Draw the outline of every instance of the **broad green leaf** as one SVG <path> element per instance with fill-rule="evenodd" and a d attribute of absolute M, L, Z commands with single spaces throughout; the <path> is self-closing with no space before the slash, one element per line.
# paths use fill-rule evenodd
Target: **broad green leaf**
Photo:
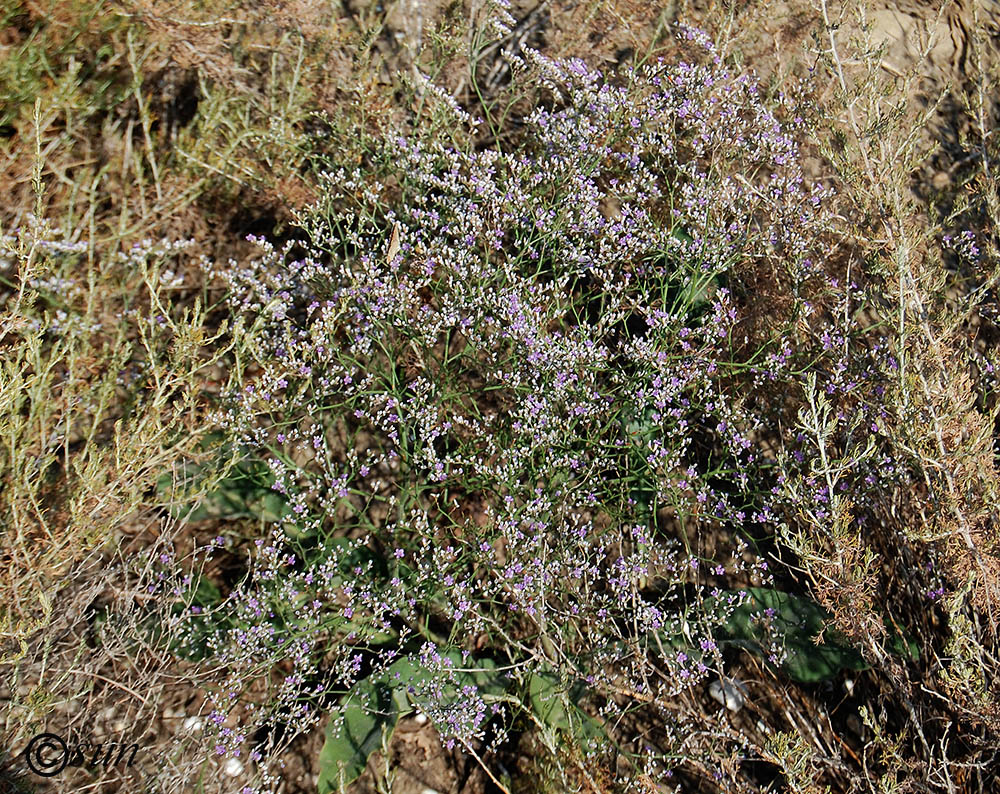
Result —
<path fill-rule="evenodd" d="M 171 516 L 184 517 L 191 522 L 212 518 L 258 518 L 270 523 L 279 521 L 292 514 L 285 499 L 271 488 L 274 478 L 266 465 L 259 461 L 245 461 L 236 466 L 228 476 L 220 481 L 216 489 L 203 495 L 198 506 L 192 510 L 191 505 L 181 501 L 170 506 Z M 168 473 L 160 476 L 157 481 L 158 494 L 165 497 L 185 499 L 184 493 L 197 493 L 199 483 L 204 483 L 208 478 L 208 468 L 187 462 L 182 472 Z"/>
<path fill-rule="evenodd" d="M 343 727 L 335 731 L 332 724 L 328 725 L 325 743 L 320 755 L 320 794 L 336 792 L 356 779 L 363 771 L 371 754 L 381 746 L 383 734 L 390 737 L 400 717 L 413 711 L 414 705 L 419 705 L 422 698 L 420 688 L 434 678 L 441 679 L 441 674 L 425 668 L 416 658 L 404 657 L 395 661 L 379 676 L 359 682 L 345 698 Z M 453 674 L 452 679 L 442 681 L 443 695 L 436 702 L 448 705 L 466 696 L 460 690 L 469 683 L 475 684 L 481 693 L 503 695 L 508 684 L 495 670 L 495 661 L 469 658 L 464 664 L 458 652 L 445 653 L 456 668 L 469 668 Z"/>
<path fill-rule="evenodd" d="M 529 680 L 529 701 L 532 709 L 542 722 L 550 726 L 564 730 L 571 730 L 572 726 L 563 698 L 561 683 L 559 679 L 555 674 L 546 672 L 532 674 Z"/>
<path fill-rule="evenodd" d="M 901 628 L 888 616 L 884 616 L 883 621 L 887 631 L 888 645 L 888 650 L 895 654 L 913 662 L 920 661 L 920 647 L 918 642 L 907 632 Z"/>
<path fill-rule="evenodd" d="M 489 658 L 477 659 L 471 656 L 463 662 L 460 654 L 450 654 L 457 668 L 463 668 L 463 672 L 454 673 L 459 687 L 463 687 L 468 684 L 472 684 L 476 686 L 479 693 L 483 695 L 502 696 L 510 686 L 510 680 L 503 674 L 496 671 L 497 666 L 495 661 Z"/>
<path fill-rule="evenodd" d="M 671 236 L 685 243 L 689 243 L 693 241 L 693 237 L 682 227 L 679 225 L 674 225 L 671 230 Z"/>
<path fill-rule="evenodd" d="M 388 688 L 381 684 L 365 679 L 357 684 L 346 697 L 342 724 L 335 728 L 332 720 L 327 726 L 325 741 L 319 756 L 320 767 L 318 781 L 319 794 L 333 794 L 350 784 L 362 774 L 372 753 L 381 747 L 384 733 L 387 740 L 392 733 L 398 721 L 399 715 Z"/>
<path fill-rule="evenodd" d="M 196 606 L 207 607 L 212 606 L 218 603 L 222 600 L 222 595 L 220 590 L 217 585 L 206 576 L 203 575 L 199 577 L 195 593 L 192 601 Z"/>
<path fill-rule="evenodd" d="M 392 628 L 387 632 L 376 626 L 372 625 L 371 621 L 362 616 L 349 619 L 342 618 L 335 623 L 336 630 L 341 637 L 352 637 L 352 642 L 361 642 L 369 646 L 383 646 L 394 644 L 399 636 L 399 632 Z"/>
<path fill-rule="evenodd" d="M 346 579 L 350 580 L 356 577 L 352 569 L 359 567 L 366 569 L 371 563 L 371 574 L 377 579 L 383 579 L 388 578 L 388 569 L 385 559 L 373 552 L 371 548 L 346 537 L 324 539 L 320 546 L 310 553 L 313 559 L 324 561 L 331 559 L 335 553 L 339 555 L 339 564 L 338 571 L 329 579 L 329 587 L 334 588 L 340 587 Z"/>
<path fill-rule="evenodd" d="M 528 695 L 529 705 L 540 721 L 551 727 L 569 734 L 582 749 L 587 750 L 606 746 L 609 740 L 600 722 L 581 709 L 577 702 L 585 691 L 585 687 L 579 684 L 566 691 L 560 679 L 554 672 L 545 670 L 531 674 L 528 684 Z"/>
<path fill-rule="evenodd" d="M 767 657 L 766 646 L 770 637 L 779 640 L 788 652 L 782 667 L 793 680 L 801 682 L 815 682 L 832 678 L 843 669 L 862 670 L 868 666 L 858 652 L 834 632 L 826 631 L 827 639 L 820 643 L 815 642 L 829 623 L 829 615 L 820 605 L 809 599 L 767 588 L 747 588 L 751 598 L 744 604 L 734 610 L 726 623 L 717 629 L 717 640 L 721 643 L 744 648 L 763 658 Z M 725 608 L 721 598 L 706 600 L 706 608 L 722 613 Z M 751 617 L 772 609 L 769 629 L 765 621 Z"/>
<path fill-rule="evenodd" d="M 335 731 L 332 721 L 327 727 L 326 738 L 320 757 L 319 794 L 333 794 L 356 779 L 363 771 L 371 754 L 381 746 L 383 735 L 390 737 L 400 717 L 410 713 L 424 698 L 420 687 L 436 678 L 444 692 L 434 698 L 437 704 L 449 705 L 465 697 L 461 688 L 473 683 L 480 693 L 499 696 L 505 693 L 509 685 L 505 677 L 497 672 L 494 660 L 469 658 L 463 662 L 461 654 L 453 651 L 444 654 L 459 671 L 445 679 L 441 673 L 425 668 L 418 659 L 404 657 L 395 661 L 379 676 L 359 682 L 345 698 L 343 725 Z"/>
<path fill-rule="evenodd" d="M 454 651 L 441 654 L 451 660 L 453 669 L 462 671 L 453 673 L 445 679 L 441 674 L 428 670 L 422 666 L 419 660 L 408 657 L 401 658 L 390 665 L 382 679 L 396 691 L 401 691 L 419 704 L 420 698 L 419 687 L 433 678 L 439 678 L 442 690 L 442 697 L 438 700 L 447 706 L 463 697 L 461 689 L 470 684 L 476 686 L 479 694 L 500 697 L 506 692 L 510 685 L 506 677 L 496 671 L 496 663 L 491 659 L 477 659 L 471 656 L 463 662 L 461 653 Z M 408 692 L 412 686 L 415 692 Z"/>

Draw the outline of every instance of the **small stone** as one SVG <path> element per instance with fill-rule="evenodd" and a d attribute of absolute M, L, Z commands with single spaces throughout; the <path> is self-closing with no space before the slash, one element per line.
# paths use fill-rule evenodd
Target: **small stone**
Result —
<path fill-rule="evenodd" d="M 425 725 L 428 721 L 428 717 L 422 713 L 418 713 L 414 718 L 418 725 Z"/>
<path fill-rule="evenodd" d="M 728 679 L 724 681 L 717 680 L 712 682 L 709 687 L 709 693 L 712 698 L 732 712 L 737 714 L 745 704 L 747 693 L 746 687 L 739 681 L 735 679 Z"/>
<path fill-rule="evenodd" d="M 203 722 L 201 718 L 197 716 L 190 716 L 183 722 L 183 729 L 188 732 L 195 733 L 201 731 L 203 727 Z"/>
<path fill-rule="evenodd" d="M 237 758 L 231 758 L 225 763 L 224 771 L 227 776 L 234 777 L 240 775 L 243 771 L 243 765 Z"/>

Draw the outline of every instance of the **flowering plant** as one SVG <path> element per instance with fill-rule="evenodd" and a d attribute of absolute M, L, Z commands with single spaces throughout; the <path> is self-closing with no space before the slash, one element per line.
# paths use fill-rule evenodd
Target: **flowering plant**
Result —
<path fill-rule="evenodd" d="M 257 239 L 262 255 L 247 267 L 208 268 L 229 283 L 233 311 L 245 317 L 260 376 L 235 394 L 218 420 L 238 443 L 265 460 L 289 514 L 270 540 L 260 540 L 250 574 L 213 613 L 226 620 L 208 644 L 231 672 L 217 717 L 248 678 L 283 660 L 288 669 L 271 712 L 303 730 L 331 710 L 321 789 L 349 783 L 399 714 L 415 709 L 432 719 L 444 741 L 475 754 L 496 749 L 521 717 L 538 724 L 555 752 L 565 741 L 586 751 L 574 757 L 582 774 L 613 749 L 629 760 L 630 773 L 664 771 L 696 756 L 668 702 L 723 667 L 724 628 L 738 611 L 746 632 L 749 592 L 722 588 L 776 583 L 753 539 L 776 536 L 792 514 L 830 521 L 830 496 L 792 451 L 777 474 L 772 444 L 784 445 L 761 396 L 781 387 L 803 394 L 806 379 L 831 366 L 829 397 L 845 393 L 832 338 L 816 330 L 834 296 L 848 302 L 863 296 L 830 280 L 822 266 L 823 239 L 834 228 L 820 187 L 806 188 L 791 134 L 800 117 L 782 125 L 749 75 L 730 75 L 703 34 L 684 29 L 696 61 L 649 64 L 614 78 L 528 50 L 519 69 L 548 99 L 524 119 L 523 141 L 515 151 L 464 151 L 415 137 L 385 140 L 366 171 L 333 166 L 325 174 L 325 199 L 299 218 L 310 242 L 277 248 Z M 790 295 L 767 335 L 740 333 L 750 277 L 768 269 Z M 775 665 L 790 653 L 764 613 L 754 613 L 756 649 Z M 655 738 L 618 735 L 614 725 L 658 724 Z M 248 731 L 228 730 L 224 751 L 237 752 Z M 822 444 L 833 432 L 828 422 L 815 428 Z M 707 747 L 700 768 L 721 750 Z"/>

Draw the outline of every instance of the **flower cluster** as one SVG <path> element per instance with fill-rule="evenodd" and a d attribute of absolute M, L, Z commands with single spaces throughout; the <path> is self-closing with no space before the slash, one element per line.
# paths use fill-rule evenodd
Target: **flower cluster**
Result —
<path fill-rule="evenodd" d="M 963 230 L 956 236 L 946 235 L 942 238 L 943 248 L 946 250 L 952 251 L 961 258 L 973 262 L 977 262 L 980 257 L 980 250 L 976 242 L 976 237 L 974 232 L 967 230 Z"/>

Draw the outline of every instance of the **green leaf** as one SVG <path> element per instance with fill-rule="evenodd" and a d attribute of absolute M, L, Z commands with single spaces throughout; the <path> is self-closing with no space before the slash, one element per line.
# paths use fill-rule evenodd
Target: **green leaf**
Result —
<path fill-rule="evenodd" d="M 349 579 L 354 576 L 353 569 L 357 567 L 364 569 L 371 565 L 371 574 L 377 579 L 383 579 L 388 578 L 389 570 L 384 558 L 362 543 L 345 537 L 338 537 L 324 540 L 322 545 L 313 552 L 317 561 L 326 561 L 335 555 L 339 556 L 338 573 L 331 578 L 329 584 L 330 588 L 337 588 L 343 583 L 345 575 Z M 401 576 L 403 571 L 397 571 Z"/>
<path fill-rule="evenodd" d="M 685 243 L 689 243 L 693 241 L 693 237 L 685 230 L 680 225 L 672 226 L 671 232 L 671 236 Z"/>
<path fill-rule="evenodd" d="M 441 655 L 450 659 L 454 667 L 463 669 L 444 680 L 437 671 L 429 670 L 417 659 L 406 657 L 396 660 L 379 676 L 359 682 L 344 699 L 343 726 L 335 730 L 332 722 L 327 726 L 325 742 L 320 755 L 319 794 L 332 794 L 357 779 L 363 771 L 371 754 L 382 746 L 383 736 L 388 740 L 401 717 L 413 711 L 425 697 L 420 690 L 422 684 L 437 678 L 443 691 L 435 700 L 436 705 L 450 705 L 466 697 L 461 688 L 473 683 L 481 694 L 502 696 L 510 686 L 508 680 L 496 671 L 496 663 L 490 659 L 475 659 L 471 657 L 463 662 L 461 654 L 452 650 Z"/>
<path fill-rule="evenodd" d="M 203 607 L 210 607 L 219 603 L 222 599 L 220 588 L 206 576 L 203 575 L 198 578 L 197 586 L 192 601 L 195 605 Z"/>
<path fill-rule="evenodd" d="M 353 637 L 352 642 L 360 641 L 369 646 L 381 646 L 394 645 L 399 637 L 399 632 L 392 628 L 387 632 L 375 626 L 362 615 L 351 619 L 341 619 L 336 622 L 335 627 L 341 637 Z"/>
<path fill-rule="evenodd" d="M 707 302 L 713 295 L 717 287 L 717 283 L 718 279 L 712 276 L 707 277 L 695 275 L 690 278 L 690 282 L 685 286 L 681 294 L 681 300 L 683 305 L 694 307 L 698 307 Z"/>
<path fill-rule="evenodd" d="M 802 641 L 797 640 L 788 643 L 789 655 L 783 665 L 793 680 L 801 682 L 815 682 L 834 678 L 842 669 L 862 670 L 868 667 L 858 652 L 848 646 L 836 644 L 826 644 L 818 646 Z"/>
<path fill-rule="evenodd" d="M 439 680 L 443 694 L 436 700 L 444 705 L 450 705 L 464 697 L 461 690 L 468 685 L 474 685 L 480 694 L 497 697 L 501 697 L 510 688 L 510 683 L 506 677 L 496 671 L 496 663 L 491 659 L 477 659 L 471 656 L 464 662 L 461 654 L 455 650 L 440 655 L 451 660 L 453 668 L 461 670 L 452 674 L 445 680 Z M 416 658 L 404 657 L 392 663 L 387 669 L 382 680 L 396 691 L 409 694 L 410 700 L 419 705 L 421 698 L 419 690 L 420 685 L 442 674 L 427 670 Z M 407 692 L 411 686 L 417 691 L 413 693 Z"/>
<path fill-rule="evenodd" d="M 271 488 L 274 481 L 273 475 L 263 462 L 250 460 L 238 464 L 228 476 L 219 481 L 215 489 L 207 493 L 201 490 L 209 479 L 209 468 L 186 462 L 180 470 L 163 474 L 157 479 L 157 491 L 160 496 L 171 500 L 169 507 L 171 515 L 176 518 L 183 517 L 190 521 L 198 521 L 210 518 L 258 518 L 269 523 L 280 521 L 292 514 L 285 499 Z M 197 507 L 192 510 L 191 500 L 196 500 L 201 496 Z"/>
<path fill-rule="evenodd" d="M 887 631 L 889 651 L 914 663 L 920 660 L 920 645 L 910 634 L 900 627 L 887 615 L 882 618 Z"/>
<path fill-rule="evenodd" d="M 372 753 L 381 747 L 384 735 L 387 741 L 395 728 L 400 714 L 388 688 L 381 683 L 366 679 L 357 683 L 346 697 L 342 723 L 336 729 L 332 720 L 327 726 L 325 740 L 319 756 L 318 794 L 330 794 L 340 791 L 359 777 L 363 772 Z"/>
<path fill-rule="evenodd" d="M 480 694 L 500 697 L 504 695 L 511 686 L 511 682 L 507 676 L 497 671 L 496 661 L 487 658 L 477 660 L 471 657 L 461 665 L 466 668 L 473 668 L 473 672 L 464 672 L 456 674 L 463 687 L 467 683 L 475 684 Z"/>
<path fill-rule="evenodd" d="M 810 599 L 771 589 L 761 588 L 748 588 L 746 592 L 751 596 L 747 602 L 733 610 L 727 621 L 718 628 L 716 638 L 720 643 L 741 647 L 765 659 L 769 656 L 765 649 L 771 639 L 776 639 L 784 645 L 788 655 L 781 667 L 793 680 L 806 683 L 830 679 L 844 669 L 862 670 L 868 667 L 862 656 L 835 632 L 826 630 L 826 641 L 816 643 L 829 621 L 829 614 L 818 604 Z M 717 613 L 725 612 L 724 599 L 721 595 L 718 599 L 706 599 L 706 608 Z M 769 623 L 753 616 L 769 609 L 774 611 Z M 725 595 L 736 595 L 736 591 L 729 591 Z"/>
<path fill-rule="evenodd" d="M 550 726 L 564 730 L 571 730 L 572 726 L 568 712 L 563 701 L 562 690 L 559 678 L 555 674 L 547 672 L 533 673 L 529 681 L 529 701 L 532 709 L 542 722 Z"/>
<path fill-rule="evenodd" d="M 578 700 L 586 690 L 580 683 L 567 692 L 558 675 L 548 670 L 532 673 L 528 683 L 528 701 L 531 708 L 541 722 L 555 729 L 569 734 L 580 748 L 586 751 L 606 747 L 609 739 L 601 723 L 579 707 Z"/>

